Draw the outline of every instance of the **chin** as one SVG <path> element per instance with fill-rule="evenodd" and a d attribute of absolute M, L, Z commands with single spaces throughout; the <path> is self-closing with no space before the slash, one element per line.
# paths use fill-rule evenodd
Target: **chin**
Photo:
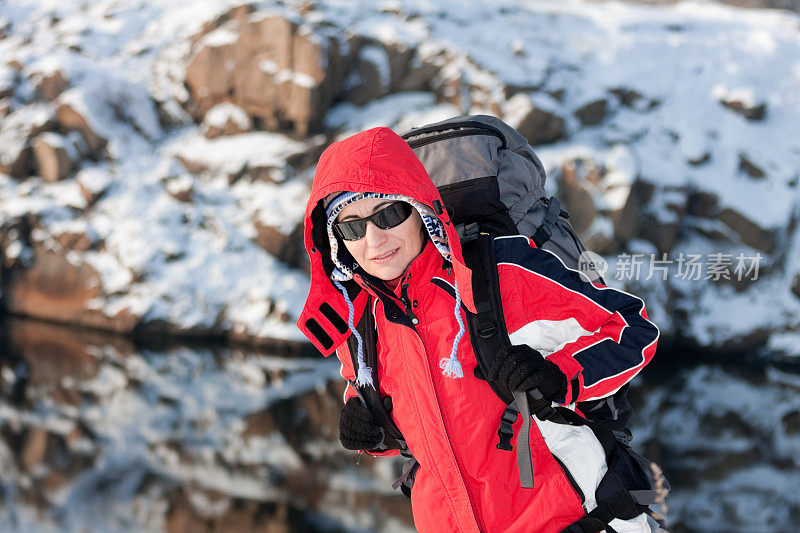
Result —
<path fill-rule="evenodd" d="M 400 277 L 403 273 L 405 269 L 389 268 L 382 268 L 373 270 L 373 275 L 384 281 L 390 281 Z"/>

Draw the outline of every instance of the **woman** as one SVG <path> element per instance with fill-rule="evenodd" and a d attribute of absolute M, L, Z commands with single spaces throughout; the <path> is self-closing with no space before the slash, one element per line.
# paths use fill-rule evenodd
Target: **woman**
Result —
<path fill-rule="evenodd" d="M 475 313 L 470 271 L 464 264 L 457 235 L 446 211 L 432 209 L 442 199 L 412 149 L 389 128 L 375 128 L 330 145 L 319 161 L 306 213 L 305 244 L 311 259 L 311 289 L 298 325 L 326 356 L 336 350 L 342 364 L 342 376 L 363 386 L 374 382 L 359 350 L 355 369 L 345 342 L 351 334 L 358 336 L 355 326 L 363 313 L 373 313 L 377 330 L 379 387 L 381 395 L 391 397 L 393 418 L 419 465 L 411 496 L 415 527 L 420 531 L 559 532 L 595 506 L 594 491 L 606 468 L 602 447 L 587 428 L 537 422 L 531 428 L 530 447 L 536 479 L 535 488 L 521 488 L 516 455 L 496 448 L 498 421 L 506 406 L 485 381 L 475 376 L 476 358 L 466 332 L 463 306 Z M 566 404 L 607 396 L 632 379 L 653 357 L 658 331 L 647 319 L 642 301 L 628 294 L 586 282 L 551 253 L 536 248 L 528 238 L 519 236 L 495 239 L 504 315 L 513 346 L 495 357 L 487 379 L 502 391 L 527 391 L 538 388 L 546 400 Z M 381 448 L 382 430 L 348 385 L 340 423 L 340 438 L 345 448 L 368 451 Z M 617 531 L 649 531 L 643 515 L 631 521 L 612 523 Z"/>

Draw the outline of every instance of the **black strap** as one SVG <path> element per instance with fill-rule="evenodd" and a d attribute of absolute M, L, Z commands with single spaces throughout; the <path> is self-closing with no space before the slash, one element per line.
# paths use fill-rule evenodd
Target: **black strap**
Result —
<path fill-rule="evenodd" d="M 488 234 L 482 233 L 462 244 L 462 252 L 466 265 L 473 273 L 473 299 L 477 313 L 467 313 L 467 325 L 472 346 L 482 375 L 487 377 L 494 354 L 511 345 L 502 309 L 499 275 L 495 258 L 493 238 Z M 514 398 L 492 386 L 494 392 L 507 404 L 512 404 Z"/>
<path fill-rule="evenodd" d="M 467 323 L 474 352 L 482 375 L 487 376 L 493 356 L 504 348 L 511 346 L 502 306 L 499 275 L 494 250 L 494 241 L 490 234 L 482 233 L 462 243 L 462 252 L 466 265 L 473 271 L 473 299 L 477 313 L 467 313 Z M 534 488 L 534 478 L 530 447 L 530 432 L 531 416 L 527 393 L 519 392 L 510 397 L 490 384 L 495 393 L 509 405 L 502 415 L 499 432 L 500 441 L 496 447 L 505 450 L 511 450 L 512 426 L 518 414 L 522 415 L 522 424 L 517 442 L 517 458 L 521 487 Z"/>
<path fill-rule="evenodd" d="M 549 198 L 547 205 L 547 210 L 541 224 L 532 237 L 535 244 L 539 248 L 550 239 L 559 215 L 562 211 L 560 201 L 554 196 Z"/>
<path fill-rule="evenodd" d="M 385 433 L 384 445 L 386 449 L 398 449 L 402 453 L 407 453 L 407 446 L 403 436 L 384 404 L 380 393 L 377 350 L 377 336 L 372 309 L 372 299 L 370 298 L 358 324 L 357 329 L 363 340 L 362 345 L 365 365 L 372 370 L 372 376 L 373 386 L 363 386 L 357 388 L 357 392 L 364 401 L 372 414 L 383 429 Z M 354 335 L 350 335 L 347 340 L 354 369 L 358 369 L 358 345 Z"/>

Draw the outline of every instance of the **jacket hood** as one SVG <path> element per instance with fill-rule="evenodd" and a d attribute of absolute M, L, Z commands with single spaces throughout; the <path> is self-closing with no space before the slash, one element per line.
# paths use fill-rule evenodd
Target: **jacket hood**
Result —
<path fill-rule="evenodd" d="M 471 312 L 475 312 L 472 294 L 471 273 L 464 263 L 458 236 L 436 188 L 422 164 L 407 143 L 389 128 L 380 127 L 371 129 L 334 143 L 325 150 L 318 163 L 305 213 L 304 224 L 304 244 L 311 263 L 311 281 L 310 290 L 297 326 L 325 356 L 330 355 L 351 333 L 348 326 L 348 303 L 330 280 L 333 267 L 325 224 L 326 220 L 323 201 L 329 194 L 341 191 L 399 194 L 413 198 L 431 208 L 442 223 L 447 237 L 455 276 L 461 290 L 463 302 Z M 345 284 L 354 306 L 353 322 L 358 323 L 367 299 L 367 292 L 354 281 Z"/>

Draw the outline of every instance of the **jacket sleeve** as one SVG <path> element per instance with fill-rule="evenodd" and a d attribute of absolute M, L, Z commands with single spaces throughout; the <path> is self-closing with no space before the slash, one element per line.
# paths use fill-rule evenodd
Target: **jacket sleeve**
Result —
<path fill-rule="evenodd" d="M 350 398 L 359 396 L 351 383 L 355 383 L 355 373 L 348 345 L 346 342 L 336 349 L 336 354 L 340 361 L 341 365 L 340 373 L 344 379 L 346 384 L 345 390 L 343 396 L 343 403 L 346 403 Z M 381 452 L 361 450 L 364 452 L 374 456 L 392 456 L 399 455 L 398 449 L 388 449 Z"/>
<path fill-rule="evenodd" d="M 659 330 L 647 317 L 643 301 L 636 296 L 587 280 L 576 271 L 567 268 L 555 254 L 535 247 L 526 237 L 497 239 L 496 252 L 501 281 L 504 312 L 512 344 L 528 344 L 558 365 L 567 377 L 570 384 L 564 403 L 597 399 L 611 395 L 628 382 L 650 361 L 655 353 Z"/>

